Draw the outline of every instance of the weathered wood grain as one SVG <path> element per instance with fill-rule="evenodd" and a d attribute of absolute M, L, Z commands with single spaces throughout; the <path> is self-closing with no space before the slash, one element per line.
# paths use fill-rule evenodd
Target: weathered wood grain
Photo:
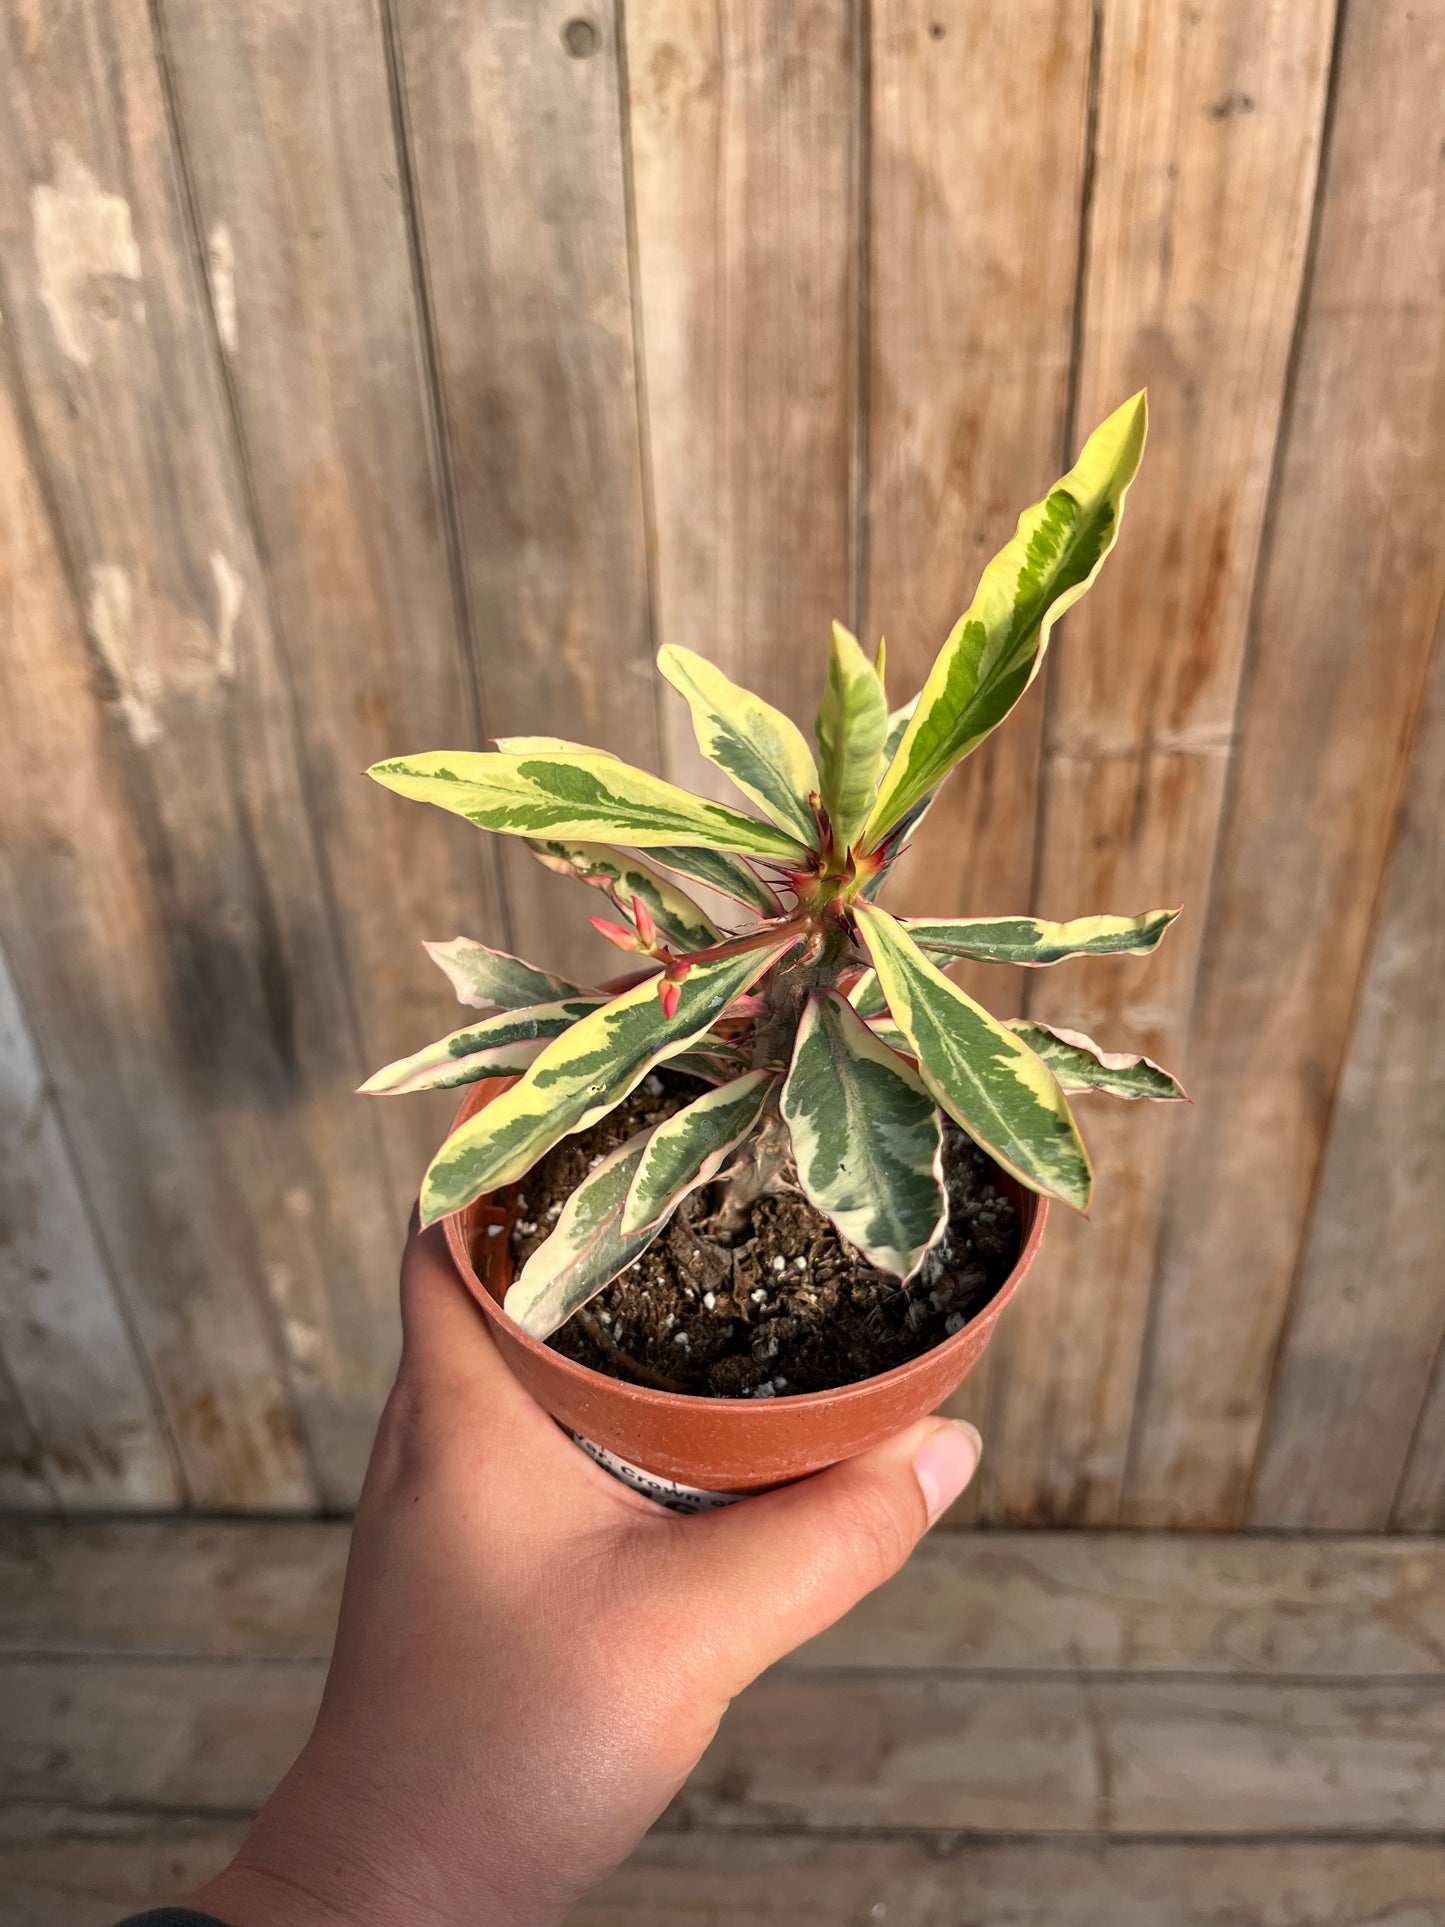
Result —
<path fill-rule="evenodd" d="M 883 0 L 872 9 L 870 217 L 867 636 L 888 635 L 891 699 L 899 703 L 921 686 L 947 634 L 970 601 L 983 566 L 1012 534 L 1018 513 L 1047 490 L 1063 459 L 1091 61 L 1091 10 L 1053 0 L 990 9 Z M 950 777 L 889 893 L 909 910 L 990 915 L 1020 912 L 1030 901 L 1044 703 L 1040 687 L 993 738 Z M 1006 1013 L 1022 1008 L 1025 972 L 976 965 L 953 972 L 970 993 Z M 990 104 L 987 113 L 959 111 L 986 74 Z M 1029 140 L 999 139 L 1000 128 L 1028 124 Z"/>
<path fill-rule="evenodd" d="M 170 1507 L 182 1496 L 176 1466 L 143 1365 L 118 1300 L 3 953 L 0 953 L 0 1345 L 8 1377 L 33 1427 L 49 1486 L 63 1506 Z"/>
<path fill-rule="evenodd" d="M 650 769 L 660 765 L 632 314 L 616 32 L 612 4 L 577 11 L 559 0 L 396 0 L 401 79 L 409 129 L 486 731 L 558 733 L 612 750 Z M 591 973 L 607 952 L 572 893 L 508 839 L 501 839 L 513 926 L 521 951 L 550 967 Z"/>
<path fill-rule="evenodd" d="M 1438 539 L 1438 479 L 1445 434 L 1445 346 L 1435 308 L 1421 301 L 1421 263 L 1438 263 L 1445 240 L 1445 180 L 1435 139 L 1445 66 L 1445 9 L 1435 4 L 1345 9 L 1328 171 L 1271 543 L 1259 599 L 1251 673 L 1233 764 L 1231 797 L 1187 1077 L 1197 1105 L 1178 1126 L 1164 1211 L 1157 1305 L 1126 1509 L 1130 1521 L 1229 1525 L 1240 1520 L 1392 831 L 1406 753 L 1445 590 L 1445 554 Z"/>
<path fill-rule="evenodd" d="M 19 1511 L 49 1512 L 56 1507 L 57 1500 L 45 1476 L 42 1452 L 32 1424 L 0 1355 L 0 1506 Z"/>
<path fill-rule="evenodd" d="M 69 900 L 101 852 L 86 836 L 70 864 L 55 855 L 76 843 L 78 788 L 11 776 L 4 828 L 25 933 L 5 939 L 98 1216 L 115 1234 L 116 1267 L 167 1394 L 183 1455 L 212 1430 L 277 1431 L 275 1478 L 263 1444 L 253 1469 L 196 1467 L 196 1489 L 218 1504 L 290 1500 L 293 1400 L 324 1496 L 353 1498 L 396 1350 L 394 1264 L 405 1202 L 391 1193 L 374 1114 L 346 1099 L 360 1056 L 351 989 L 295 729 L 295 695 L 252 534 L 143 0 L 68 0 L 10 9 L 4 27 L 9 88 L 0 123 L 0 256 L 11 332 L 61 547 L 88 624 L 88 659 L 71 672 L 111 786 L 104 810 L 133 849 L 106 887 L 141 899 L 124 933 Z M 261 1391 L 232 1415 L 231 1367 L 195 1376 L 163 1352 L 177 1321 L 224 1332 L 227 1306 L 264 1296 L 290 1379 L 279 1421 Z M 57 1005 L 62 972 L 81 1003 L 104 1004 L 108 971 L 138 973 L 158 1006 L 153 1021 L 81 1052 L 84 1027 Z M 48 769 L 74 769 L 60 748 L 72 719 L 47 709 L 31 717 L 31 740 L 48 746 Z M 29 637 L 21 649 L 48 656 L 67 645 Z"/>
<path fill-rule="evenodd" d="M 655 535 L 658 640 L 697 649 L 811 729 L 820 699 L 830 622 L 854 620 L 853 470 L 858 422 L 860 44 L 856 6 L 700 0 L 631 0 L 626 10 L 629 122 Z M 674 778 L 734 803 L 737 795 L 697 751 L 685 706 L 664 690 L 664 744 Z"/>
<path fill-rule="evenodd" d="M 1432 1927 L 1445 1903 L 1445 1855 L 1438 1846 L 1404 1842 L 1176 1843 L 1041 1840 L 977 1841 L 950 1835 L 900 1840 L 821 1840 L 801 1835 L 653 1835 L 569 1916 L 580 1927 L 751 1927 L 754 1922 L 796 1923 L 801 1927 L 1039 1927 L 1245 1927 Z M 0 1813 L 0 1875 L 11 1898 L 8 1927 L 109 1927 L 119 1913 L 191 1892 L 234 1853 L 243 1829 L 234 1822 L 13 1809 Z"/>
<path fill-rule="evenodd" d="M 130 805 L 120 743 L 122 699 L 112 678 L 110 705 L 97 701 L 94 667 L 66 586 L 8 386 L 0 389 L 0 494 L 7 638 L 0 655 L 0 702 L 15 742 L 45 744 L 48 768 L 65 771 L 64 786 L 32 782 L 21 758 L 0 758 L 0 912 L 9 958 L 24 983 L 84 1183 L 133 1313 L 177 1444 L 189 1492 L 204 1503 L 308 1505 L 316 1491 L 296 1429 L 293 1404 L 258 1285 L 250 1235 L 205 1109 L 208 1092 L 177 1034 L 178 979 L 167 905 Z"/>
<path fill-rule="evenodd" d="M 895 1579 L 787 1663 L 796 1669 L 1247 1675 L 1328 1679 L 1427 1676 L 1445 1664 L 1445 1545 L 1421 1539 L 1245 1537 L 992 1531 L 932 1536 Z M 341 1522 L 167 1521 L 6 1523 L 0 1530 L 0 1653 L 107 1657 L 324 1659 L 330 1650 L 350 1529 Z"/>
<path fill-rule="evenodd" d="M 924 5 L 921 0 L 883 0 L 872 7 L 867 323 L 866 637 L 888 636 L 890 698 L 896 705 L 920 687 L 941 644 L 971 598 L 981 568 L 1012 533 L 1016 517 L 1059 473 L 1064 441 L 1091 72 L 1091 10 L 1047 0 L 1005 8 Z M 1044 704 L 1042 684 L 996 735 L 951 776 L 887 892 L 894 907 L 937 913 L 1008 914 L 1030 904 Z M 1024 1009 L 1026 971 L 974 964 L 952 972 L 970 992 L 1004 1015 Z M 992 1348 L 948 1407 L 992 1434 L 994 1378 Z M 993 106 L 987 114 L 958 111 L 985 73 Z M 975 1517 L 983 1484 L 976 1480 L 953 1510 L 956 1524 Z M 998 139 L 1001 124 L 1030 126 L 1028 142 Z"/>
<path fill-rule="evenodd" d="M 1436 1764 L 1445 1741 L 1445 1687 L 1439 1680 L 1282 1684 L 1267 1680 L 994 1678 L 908 1674 L 773 1674 L 735 1701 L 709 1751 L 670 1811 L 669 1825 L 720 1827 L 885 1828 L 1251 1836 L 1293 1831 L 1424 1834 L 1445 1832 L 1445 1793 Z M 306 1737 L 319 1699 L 325 1665 L 311 1661 L 150 1661 L 11 1659 L 0 1665 L 6 1721 L 0 1732 L 0 1798 L 222 1812 L 250 1811 L 266 1796 Z"/>
<path fill-rule="evenodd" d="M 1082 285 L 1076 419 L 1082 430 L 1147 382 L 1154 432 L 1118 549 L 1089 598 L 1069 618 L 1053 652 L 1036 907 L 1051 917 L 1186 901 L 1190 913 L 1153 960 L 1111 959 L 1032 974 L 1030 1014 L 1079 1026 L 1110 1048 L 1142 1049 L 1189 1077 L 1186 1040 L 1254 576 L 1311 213 L 1334 13 L 1331 0 L 1236 0 L 1208 7 L 1161 7 L 1125 0 L 1103 7 L 1094 184 Z M 1108 1522 L 1119 1504 L 1154 1265 L 1154 1244 L 1171 1116 L 1099 1100 L 1080 1109 L 1100 1180 L 1091 1223 L 1056 1214 L 1046 1258 L 995 1339 L 995 1397 L 979 1501 L 985 1518 Z"/>
<path fill-rule="evenodd" d="M 171 2 L 161 9 L 181 135 L 207 251 L 211 297 L 230 380 L 278 619 L 287 638 L 312 813 L 324 845 L 342 940 L 351 965 L 365 1063 L 373 1068 L 454 1027 L 447 990 L 421 950 L 421 939 L 470 932 L 509 947 L 498 887 L 496 840 L 444 814 L 397 803 L 359 774 L 385 755 L 429 746 L 481 747 L 480 722 L 450 574 L 446 520 L 409 248 L 405 179 L 394 141 L 380 0 L 335 0 L 310 9 L 282 0 L 203 8 Z M 377 1107 L 399 1187 L 410 1196 L 455 1107 L 445 1098 Z"/>
<path fill-rule="evenodd" d="M 226 1658 L 328 1659 L 331 1650 L 350 1535 L 350 1525 L 337 1521 L 157 1520 L 75 1521 L 47 1530 L 37 1522 L 0 1523 L 0 1652 Z"/>
<path fill-rule="evenodd" d="M 1427 1445 L 1412 1456 L 1416 1425 L 1445 1329 L 1445 842 L 1445 647 L 1437 637 L 1432 674 L 1397 825 L 1396 835 L 1302 1259 L 1292 1318 L 1285 1334 L 1249 1510 L 1250 1521 L 1265 1525 L 1359 1529 L 1387 1526 L 1403 1474 L 1402 1515 L 1409 1523 L 1438 1525 L 1445 1516 L 1442 1464 Z M 1420 1436 L 1429 1440 L 1435 1423 L 1427 1411 Z"/>

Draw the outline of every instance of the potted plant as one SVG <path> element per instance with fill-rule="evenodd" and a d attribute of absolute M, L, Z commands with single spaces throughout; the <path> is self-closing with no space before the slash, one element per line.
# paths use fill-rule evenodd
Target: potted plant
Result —
<path fill-rule="evenodd" d="M 793 722 L 688 649 L 665 646 L 658 667 L 689 706 L 700 749 L 756 808 L 749 814 L 695 796 L 607 754 L 552 737 L 501 738 L 493 751 L 400 756 L 369 771 L 380 784 L 526 841 L 544 864 L 604 890 L 617 914 L 594 924 L 642 969 L 596 991 L 465 938 L 428 947 L 475 1021 L 369 1079 L 367 1094 L 467 1086 L 467 1098 L 420 1191 L 422 1223 L 445 1220 L 452 1250 L 518 1376 L 573 1434 L 659 1481 L 734 1492 L 792 1477 L 852 1453 L 939 1405 L 975 1361 L 1038 1248 L 1050 1199 L 1087 1211 L 1092 1175 L 1069 1095 L 1182 1098 L 1177 1082 L 1145 1058 L 1107 1053 L 1079 1033 L 992 1016 L 943 973 L 959 958 L 1042 966 L 1080 955 L 1152 952 L 1176 911 L 1048 923 L 1032 918 L 895 918 L 875 898 L 948 772 L 999 724 L 1038 673 L 1053 622 L 1089 587 L 1110 549 L 1146 437 L 1142 393 L 1114 412 L 989 566 L 918 696 L 889 710 L 882 642 L 874 661 L 835 623 L 813 751 Z"/>

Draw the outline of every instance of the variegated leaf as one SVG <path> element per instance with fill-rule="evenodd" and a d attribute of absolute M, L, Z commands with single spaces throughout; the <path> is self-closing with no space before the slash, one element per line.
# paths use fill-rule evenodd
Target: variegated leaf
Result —
<path fill-rule="evenodd" d="M 658 651 L 658 666 L 664 676 L 688 703 L 699 749 L 780 828 L 812 848 L 817 842 L 817 824 L 808 798 L 820 788 L 818 771 L 804 737 L 789 718 L 726 676 L 720 669 L 692 651 L 670 643 Z"/>
<path fill-rule="evenodd" d="M 1088 1156 L 1064 1094 L 1052 1072 L 1027 1045 L 944 976 L 918 948 L 902 925 L 875 907 L 858 902 L 853 908 L 891 1014 L 917 1056 L 921 1077 L 946 1111 L 1023 1183 L 1086 1211 L 1092 1189 Z"/>
<path fill-rule="evenodd" d="M 424 943 L 424 948 L 446 975 L 460 1003 L 486 1011 L 512 1010 L 584 994 L 580 987 L 506 953 L 500 952 L 469 938 L 459 936 L 446 942 Z"/>
<path fill-rule="evenodd" d="M 442 807 L 486 829 L 526 837 L 574 839 L 642 847 L 682 843 L 797 862 L 803 846 L 771 825 L 693 795 L 657 777 L 601 753 L 554 752 L 512 756 L 497 752 L 434 752 L 392 759 L 372 766 L 367 774 L 397 793 Z"/>
<path fill-rule="evenodd" d="M 650 1128 L 636 1133 L 585 1177 L 568 1198 L 550 1236 L 534 1250 L 504 1299 L 504 1311 L 533 1336 L 544 1341 L 635 1259 L 659 1234 L 661 1222 L 629 1236 L 621 1232 L 620 1223 L 624 1202 L 652 1132 Z"/>
<path fill-rule="evenodd" d="M 1180 911 L 1159 910 L 1133 917 L 1093 916 L 1059 923 L 1024 917 L 975 919 L 903 919 L 903 925 L 914 942 L 932 958 L 966 959 L 1032 966 L 1048 966 L 1073 957 L 1108 954 L 1150 955 Z"/>
<path fill-rule="evenodd" d="M 902 705 L 890 712 L 884 746 L 885 766 L 892 761 L 917 708 L 921 692 Z"/>
<path fill-rule="evenodd" d="M 1024 1020 L 1011 1020 L 1008 1026 L 1052 1069 L 1065 1093 L 1097 1091 L 1125 1099 L 1151 1099 L 1157 1101 L 1188 1101 L 1187 1093 L 1172 1075 L 1145 1056 L 1105 1052 L 1083 1033 Z"/>
<path fill-rule="evenodd" d="M 748 1059 L 742 1052 L 719 1042 L 704 1038 L 700 1047 L 696 1046 L 667 1060 L 669 1068 L 692 1075 L 707 1083 L 720 1084 L 739 1074 L 748 1067 Z"/>
<path fill-rule="evenodd" d="M 569 875 L 603 890 L 630 924 L 634 926 L 633 897 L 639 898 L 650 912 L 661 935 L 684 952 L 704 948 L 720 940 L 722 933 L 683 892 L 628 855 L 605 845 L 528 838 L 528 846 L 543 864 L 560 874 Z"/>
<path fill-rule="evenodd" d="M 775 1080 L 772 1073 L 753 1069 L 703 1095 L 654 1128 L 628 1192 L 620 1223 L 624 1235 L 661 1227 L 684 1196 L 716 1177 L 730 1153 L 747 1137 L 757 1122 Z"/>
<path fill-rule="evenodd" d="M 865 841 L 872 847 L 996 726 L 1019 699 L 1041 666 L 1052 625 L 1090 586 L 1116 538 L 1127 489 L 1139 465 L 1146 432 L 1146 404 L 1142 391 L 1113 413 L 1090 437 L 1075 467 L 1057 483 L 1046 498 L 1022 514 L 1014 537 L 986 568 L 973 602 L 947 639 L 918 700 L 918 706 L 883 777 L 880 792 L 865 829 Z"/>
<path fill-rule="evenodd" d="M 889 722 L 883 686 L 876 668 L 869 662 L 854 636 L 836 620 L 832 626 L 828 674 L 816 728 L 820 751 L 821 793 L 837 849 L 850 848 L 872 804 L 883 763 L 883 745 Z"/>
<path fill-rule="evenodd" d="M 596 1009 L 547 1046 L 519 1082 L 459 1128 L 441 1147 L 424 1178 L 421 1196 L 422 1223 L 428 1224 L 518 1177 L 564 1136 L 580 1131 L 613 1109 L 655 1065 L 684 1051 L 712 1025 L 721 1012 L 797 940 L 788 934 L 769 946 L 695 964 L 682 981 L 672 1017 L 665 1016 L 654 979 L 645 980 Z"/>
<path fill-rule="evenodd" d="M 868 969 L 863 972 L 848 992 L 849 1001 L 864 1019 L 873 1019 L 887 1014 L 887 1004 L 875 971 Z"/>
<path fill-rule="evenodd" d="M 653 846 L 648 849 L 651 862 L 675 874 L 705 885 L 723 896 L 757 912 L 766 918 L 780 914 L 783 905 L 776 895 L 743 859 L 709 849 Z"/>
<path fill-rule="evenodd" d="M 914 1070 L 876 1037 L 841 994 L 827 991 L 811 996 L 799 1028 L 781 1102 L 796 1160 L 799 1182 L 811 1202 L 877 1267 L 905 1278 L 913 1273 L 946 1224 L 947 1204 L 942 1182 L 942 1137 L 937 1106 Z"/>
<path fill-rule="evenodd" d="M 359 1087 L 359 1094 L 392 1095 L 431 1089 L 446 1089 L 487 1078 L 514 1075 L 528 1068 L 549 1041 L 562 1035 L 581 1018 L 602 1007 L 606 999 L 594 996 L 564 1000 L 503 1012 L 469 1026 L 379 1070 Z"/>
<path fill-rule="evenodd" d="M 561 752 L 568 755 L 605 756 L 618 761 L 614 753 L 568 739 L 547 735 L 517 735 L 494 738 L 494 748 L 508 755 L 520 756 Z"/>

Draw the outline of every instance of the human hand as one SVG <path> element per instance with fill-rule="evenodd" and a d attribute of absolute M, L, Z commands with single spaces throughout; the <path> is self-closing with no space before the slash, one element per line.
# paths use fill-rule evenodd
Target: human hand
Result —
<path fill-rule="evenodd" d="M 403 1361 L 381 1423 L 357 1514 L 334 1658 L 314 1733 L 229 1866 L 192 1903 L 237 1927 L 548 1927 L 627 1853 L 676 1792 L 709 1742 L 730 1699 L 768 1665 L 827 1626 L 892 1573 L 973 1474 L 980 1448 L 972 1427 L 929 1418 L 868 1453 L 798 1483 L 706 1515 L 676 1516 L 628 1490 L 592 1463 L 514 1381 L 455 1271 L 439 1228 L 411 1236 L 402 1265 Z"/>

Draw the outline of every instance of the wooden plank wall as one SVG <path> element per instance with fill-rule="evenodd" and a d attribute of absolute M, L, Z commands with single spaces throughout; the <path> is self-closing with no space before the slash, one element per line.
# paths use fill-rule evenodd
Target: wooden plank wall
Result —
<path fill-rule="evenodd" d="M 1445 442 L 1445 187 L 1436 124 L 1445 71 L 1445 0 L 986 0 L 635 0 L 580 6 L 499 0 L 19 0 L 4 13 L 0 149 L 0 707 L 12 751 L 0 769 L 0 1500 L 22 1508 L 346 1506 L 394 1357 L 393 1265 L 406 1206 L 446 1105 L 360 1106 L 346 1094 L 365 1069 L 447 1026 L 447 1002 L 416 941 L 468 930 L 577 971 L 599 961 L 573 888 L 434 814 L 401 808 L 356 776 L 380 753 L 544 729 L 594 740 L 687 781 L 710 781 L 649 669 L 659 641 L 699 647 L 808 723 L 828 618 L 888 634 L 897 691 L 917 682 L 985 560 L 1099 415 L 1147 380 L 1155 430 L 1121 548 L 1012 725 L 956 779 L 895 888 L 903 907 L 1067 914 L 1184 901 L 1188 913 L 1157 959 L 970 982 L 993 1002 L 1135 1041 L 1180 1069 L 1197 1100 L 1184 1116 L 1089 1110 L 1101 1199 L 1092 1224 L 1065 1224 L 961 1401 L 990 1439 L 969 1517 L 1021 1523 L 1438 1529 L 1445 1518 L 1445 1124 L 1441 457 Z"/>

